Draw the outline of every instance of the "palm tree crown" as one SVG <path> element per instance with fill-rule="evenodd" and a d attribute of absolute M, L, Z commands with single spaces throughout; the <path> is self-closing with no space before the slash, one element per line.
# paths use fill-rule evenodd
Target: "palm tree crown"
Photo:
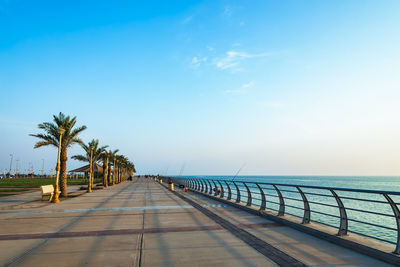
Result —
<path fill-rule="evenodd" d="M 99 146 L 99 141 L 98 139 L 94 139 L 86 144 L 82 143 L 81 146 L 86 153 L 83 155 L 75 155 L 71 157 L 73 159 L 90 163 L 91 152 L 91 148 L 93 148 L 92 155 L 92 163 L 95 163 L 101 160 L 103 154 L 108 146 Z"/>
<path fill-rule="evenodd" d="M 82 144 L 82 140 L 77 136 L 86 129 L 86 126 L 74 127 L 76 123 L 76 116 L 72 118 L 69 116 L 65 116 L 61 111 L 58 116 L 53 115 L 53 119 L 54 123 L 50 122 L 45 122 L 38 125 L 38 128 L 43 130 L 46 132 L 43 134 L 29 134 L 42 140 L 38 141 L 33 148 L 38 148 L 44 146 L 50 145 L 58 147 L 59 143 L 59 138 L 58 127 L 64 127 L 65 131 L 62 137 L 61 148 L 66 149 L 77 143 Z"/>
<path fill-rule="evenodd" d="M 34 146 L 34 148 L 38 148 L 44 146 L 49 146 L 47 145 L 58 147 L 59 145 L 59 139 L 60 135 L 57 130 L 62 127 L 65 131 L 62 136 L 61 147 L 60 155 L 61 154 L 60 160 L 61 184 L 60 182 L 61 192 L 61 196 L 67 197 L 67 170 L 66 163 L 68 158 L 67 155 L 67 149 L 75 144 L 83 144 L 82 140 L 77 136 L 86 129 L 86 126 L 75 127 L 76 121 L 76 117 L 65 116 L 61 111 L 57 116 L 53 114 L 53 122 L 45 122 L 38 125 L 38 128 L 44 131 L 46 133 L 32 134 L 29 135 L 41 139 Z"/>

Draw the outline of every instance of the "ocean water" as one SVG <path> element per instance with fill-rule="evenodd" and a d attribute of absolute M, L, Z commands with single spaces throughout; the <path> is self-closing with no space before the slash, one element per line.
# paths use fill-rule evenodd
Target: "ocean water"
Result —
<path fill-rule="evenodd" d="M 237 176 L 234 180 L 237 184 L 239 188 L 241 197 L 241 202 L 247 202 L 247 191 L 242 182 L 250 182 L 284 184 L 289 186 L 278 186 L 285 200 L 285 213 L 300 217 L 304 215 L 304 205 L 300 194 L 295 187 L 288 185 L 314 186 L 384 191 L 397 192 L 400 194 L 400 176 Z M 397 240 L 397 226 L 396 221 L 393 215 L 393 211 L 383 194 L 364 193 L 335 190 L 341 199 L 345 207 L 348 218 L 348 231 L 359 234 L 384 242 L 395 244 Z M 317 189 L 301 188 L 310 203 L 311 217 L 311 221 L 317 222 L 338 228 L 340 223 L 339 216 L 340 215 L 337 203 L 331 192 L 324 189 Z M 279 208 L 279 198 L 277 193 L 273 186 L 264 184 L 260 184 L 267 200 L 267 209 L 278 212 Z M 233 176 L 180 176 L 183 178 L 217 179 L 223 181 L 227 181 L 231 188 L 232 192 L 232 199 L 236 199 L 237 195 L 236 189 L 232 183 Z M 253 198 L 252 205 L 259 206 L 261 203 L 261 196 L 260 191 L 255 184 L 248 184 L 250 190 Z M 389 195 L 397 205 L 400 205 L 400 195 L 390 194 Z M 226 196 L 227 196 L 227 187 L 225 183 L 221 182 Z"/>

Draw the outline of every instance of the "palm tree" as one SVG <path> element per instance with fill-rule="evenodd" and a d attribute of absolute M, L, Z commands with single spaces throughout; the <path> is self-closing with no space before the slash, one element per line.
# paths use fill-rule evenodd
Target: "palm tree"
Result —
<path fill-rule="evenodd" d="M 118 161 L 117 168 L 117 174 L 118 172 L 117 179 L 118 183 L 121 183 L 122 181 L 122 176 L 125 169 L 126 163 L 127 165 L 128 159 L 123 155 L 117 155 L 117 163 Z"/>
<path fill-rule="evenodd" d="M 97 162 L 101 160 L 103 154 L 106 150 L 105 149 L 109 146 L 99 146 L 99 140 L 97 139 L 91 139 L 93 140 L 87 143 L 89 144 L 83 144 L 85 143 L 80 144 L 83 149 L 86 153 L 87 154 L 81 155 L 76 155 L 72 156 L 72 160 L 73 159 L 85 162 L 89 162 L 89 165 L 91 165 L 90 173 L 92 174 L 91 177 L 88 182 L 88 190 L 90 193 L 93 184 L 93 180 L 94 166 Z M 92 162 L 90 162 L 90 159 L 92 159 Z"/>
<path fill-rule="evenodd" d="M 67 170 L 66 163 L 68 158 L 67 153 L 68 148 L 75 144 L 81 144 L 82 140 L 77 136 L 86 129 L 86 126 L 74 127 L 76 123 L 76 116 L 72 118 L 69 116 L 65 116 L 61 111 L 57 116 L 53 114 L 53 122 L 45 122 L 38 125 L 38 129 L 44 130 L 45 133 L 33 134 L 29 135 L 41 139 L 34 146 L 35 149 L 40 147 L 49 145 L 57 147 L 59 146 L 59 134 L 56 130 L 60 127 L 66 129 L 62 137 L 61 145 L 60 160 L 61 164 L 60 168 L 61 176 L 61 181 L 60 186 L 61 192 L 61 196 L 67 197 Z"/>
<path fill-rule="evenodd" d="M 130 161 L 128 161 L 127 164 L 127 171 L 130 177 L 131 175 L 133 178 L 135 171 L 136 173 L 136 170 L 134 164 Z"/>
<path fill-rule="evenodd" d="M 110 156 L 107 151 L 104 151 L 102 155 L 103 161 L 103 185 L 104 187 L 108 187 L 108 161 Z"/>
<path fill-rule="evenodd" d="M 115 158 L 117 154 L 120 151 L 117 149 L 113 151 L 109 150 L 108 152 L 109 158 L 108 175 L 108 184 L 110 185 L 114 185 L 115 183 L 115 171 L 112 173 L 114 173 L 113 177 L 111 174 L 112 170 L 111 167 L 112 165 L 114 169 L 115 168 L 114 164 L 115 162 Z"/>
<path fill-rule="evenodd" d="M 111 166 L 109 169 L 109 161 L 112 156 L 116 154 L 119 150 L 117 149 L 118 150 L 114 150 L 114 152 L 110 150 L 108 151 L 105 150 L 102 154 L 103 164 L 103 185 L 108 188 L 108 184 L 111 183 Z"/>
<path fill-rule="evenodd" d="M 116 157 L 117 159 L 118 165 L 117 163 L 118 175 L 118 182 L 121 182 L 126 180 L 129 176 L 133 176 L 133 175 L 136 171 L 133 163 L 129 161 L 129 159 L 125 156 L 121 155 L 117 155 Z"/>

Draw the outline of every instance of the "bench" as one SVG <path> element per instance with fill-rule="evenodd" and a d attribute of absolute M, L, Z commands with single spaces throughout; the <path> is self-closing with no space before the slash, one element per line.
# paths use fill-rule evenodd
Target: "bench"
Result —
<path fill-rule="evenodd" d="M 54 193 L 54 186 L 52 185 L 43 185 L 42 187 L 41 185 L 42 197 L 42 201 L 44 200 L 48 200 L 50 202 L 52 200 Z"/>

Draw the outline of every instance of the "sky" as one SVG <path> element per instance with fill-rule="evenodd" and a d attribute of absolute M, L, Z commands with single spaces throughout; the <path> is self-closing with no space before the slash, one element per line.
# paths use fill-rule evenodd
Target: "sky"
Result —
<path fill-rule="evenodd" d="M 0 0 L 0 172 L 8 171 L 12 154 L 14 171 L 17 159 L 20 172 L 32 165 L 35 171 L 55 169 L 57 151 L 54 147 L 32 148 L 37 140 L 28 134 L 39 133 L 38 124 L 52 120 L 52 115 L 60 112 L 77 117 L 77 125 L 87 125 L 81 137 L 86 143 L 94 138 L 125 155 L 134 162 L 139 174 L 232 175 L 243 165 L 242 175 L 400 175 L 400 1 L 393 0 L 283 1 L 274 0 L 230 1 L 98 1 L 43 1 Z M 70 148 L 69 157 L 83 152 L 78 145 Z M 69 158 L 68 170 L 83 164 Z"/>

